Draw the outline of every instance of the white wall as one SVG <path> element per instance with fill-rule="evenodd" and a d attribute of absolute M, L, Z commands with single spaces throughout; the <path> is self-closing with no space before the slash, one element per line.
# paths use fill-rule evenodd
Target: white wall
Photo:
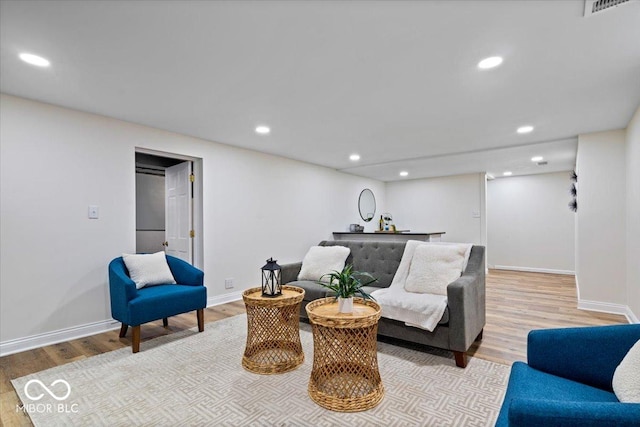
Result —
<path fill-rule="evenodd" d="M 624 129 L 583 135 L 579 135 L 577 158 L 577 195 L 578 209 L 576 217 L 576 274 L 579 296 L 579 307 L 612 311 L 626 307 L 627 303 L 626 276 L 626 220 L 627 216 L 626 203 L 625 140 L 626 134 Z"/>
<path fill-rule="evenodd" d="M 413 232 L 445 232 L 441 240 L 452 242 L 468 242 L 486 246 L 485 237 L 486 228 L 485 217 L 485 174 L 468 174 L 437 178 L 401 181 L 387 183 L 387 205 L 398 229 L 409 229 Z M 481 216 L 475 219 L 472 214 L 475 210 Z"/>
<path fill-rule="evenodd" d="M 627 267 L 626 271 L 627 289 L 627 301 L 632 312 L 630 317 L 637 323 L 640 318 L 640 108 L 638 108 L 628 126 L 626 134 L 626 157 L 627 209 L 626 221 L 627 229 L 627 244 L 626 253 Z"/>
<path fill-rule="evenodd" d="M 489 251 L 488 262 L 490 267 L 571 274 L 575 271 L 575 250 L 574 246 L 575 234 L 575 214 L 568 209 L 570 180 L 570 171 L 495 179 L 489 182 L 487 195 L 488 243 Z"/>
<path fill-rule="evenodd" d="M 357 200 L 361 190 L 368 186 L 375 193 L 379 209 L 385 206 L 385 183 L 337 172 L 333 170 L 85 113 L 5 95 L 0 98 L 1 209 L 0 308 L 0 343 L 15 342 L 24 338 L 94 323 L 103 325 L 110 316 L 107 263 L 122 253 L 135 251 L 135 148 L 139 147 L 203 159 L 204 269 L 209 298 L 225 294 L 224 279 L 234 277 L 236 285 L 234 293 L 259 284 L 261 267 L 271 255 L 282 263 L 301 260 L 310 246 L 330 237 L 332 231 L 347 229 L 349 223 L 358 222 Z M 88 220 L 87 209 L 90 204 L 100 205 L 100 220 Z"/>

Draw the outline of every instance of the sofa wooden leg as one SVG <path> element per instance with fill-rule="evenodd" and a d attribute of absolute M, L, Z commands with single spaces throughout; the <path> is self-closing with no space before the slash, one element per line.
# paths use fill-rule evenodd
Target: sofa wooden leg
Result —
<path fill-rule="evenodd" d="M 467 362 L 467 358 L 465 352 L 453 351 L 455 359 L 456 365 L 457 366 L 462 368 L 466 368 Z"/>
<path fill-rule="evenodd" d="M 164 317 L 166 318 L 163 318 L 163 325 L 165 328 L 168 327 L 168 318 Z"/>
<path fill-rule="evenodd" d="M 135 353 L 139 352 L 140 346 L 140 325 L 138 325 L 132 327 L 132 352 Z"/>
<path fill-rule="evenodd" d="M 121 338 L 125 337 L 128 329 L 128 325 L 122 323 L 119 335 L 120 339 Z"/>
<path fill-rule="evenodd" d="M 476 339 L 476 341 L 481 341 L 483 338 L 483 328 L 478 335 Z"/>
<path fill-rule="evenodd" d="M 197 319 L 199 332 L 203 332 L 204 330 L 204 309 L 198 309 L 197 312 Z"/>

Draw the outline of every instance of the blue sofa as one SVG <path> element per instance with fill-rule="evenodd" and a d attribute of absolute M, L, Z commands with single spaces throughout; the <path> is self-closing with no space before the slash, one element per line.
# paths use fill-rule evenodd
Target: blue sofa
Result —
<path fill-rule="evenodd" d="M 612 390 L 612 378 L 616 368 L 629 350 L 640 338 L 640 324 L 537 330 L 529 333 L 527 353 L 528 363 L 515 362 L 512 367 L 508 386 L 502 407 L 496 423 L 497 427 L 512 426 L 544 427 L 559 426 L 601 427 L 606 426 L 640 426 L 640 404 L 619 402 Z"/>
<path fill-rule="evenodd" d="M 204 273 L 183 260 L 167 255 L 167 262 L 177 284 L 155 285 L 136 289 L 136 285 L 130 277 L 122 256 L 112 260 L 109 265 L 109 277 L 111 308 L 112 317 L 122 323 L 120 337 L 124 337 L 129 326 L 132 326 L 132 353 L 138 353 L 140 345 L 140 325 L 152 321 L 162 319 L 165 328 L 168 324 L 168 317 L 196 310 L 199 332 L 204 331 L 204 310 L 207 300 L 207 293 L 203 281 Z"/>

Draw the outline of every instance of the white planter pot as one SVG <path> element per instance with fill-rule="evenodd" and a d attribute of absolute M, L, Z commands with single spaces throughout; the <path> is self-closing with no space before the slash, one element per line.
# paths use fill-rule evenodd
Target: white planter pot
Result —
<path fill-rule="evenodd" d="M 353 311 L 353 302 L 354 298 L 352 297 L 348 298 L 344 298 L 338 297 L 338 312 L 341 313 L 352 313 Z"/>

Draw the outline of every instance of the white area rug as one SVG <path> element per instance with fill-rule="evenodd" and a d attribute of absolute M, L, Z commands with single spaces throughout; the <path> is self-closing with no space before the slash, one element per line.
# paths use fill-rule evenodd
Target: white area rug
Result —
<path fill-rule="evenodd" d="M 313 360 L 313 342 L 309 324 L 301 324 L 301 338 L 305 354 L 305 363 L 292 372 L 276 375 L 259 375 L 242 369 L 241 361 L 246 339 L 246 315 L 241 315 L 207 324 L 204 332 L 186 331 L 143 342 L 140 353 L 132 354 L 130 348 L 125 348 L 16 379 L 12 383 L 36 426 L 380 426 L 493 426 L 507 385 L 509 367 L 471 357 L 466 369 L 458 368 L 448 352 L 434 350 L 441 356 L 378 342 L 379 367 L 386 396 L 378 406 L 368 411 L 355 413 L 338 413 L 320 407 L 309 398 L 307 388 Z M 33 398 L 44 395 L 36 402 L 25 395 L 25 386 L 29 380 L 38 380 L 27 387 L 28 394 Z M 71 388 L 67 399 L 57 400 L 50 394 L 62 399 L 68 390 L 65 384 L 55 380 L 65 380 Z M 52 393 L 48 393 L 41 385 L 48 387 Z"/>

